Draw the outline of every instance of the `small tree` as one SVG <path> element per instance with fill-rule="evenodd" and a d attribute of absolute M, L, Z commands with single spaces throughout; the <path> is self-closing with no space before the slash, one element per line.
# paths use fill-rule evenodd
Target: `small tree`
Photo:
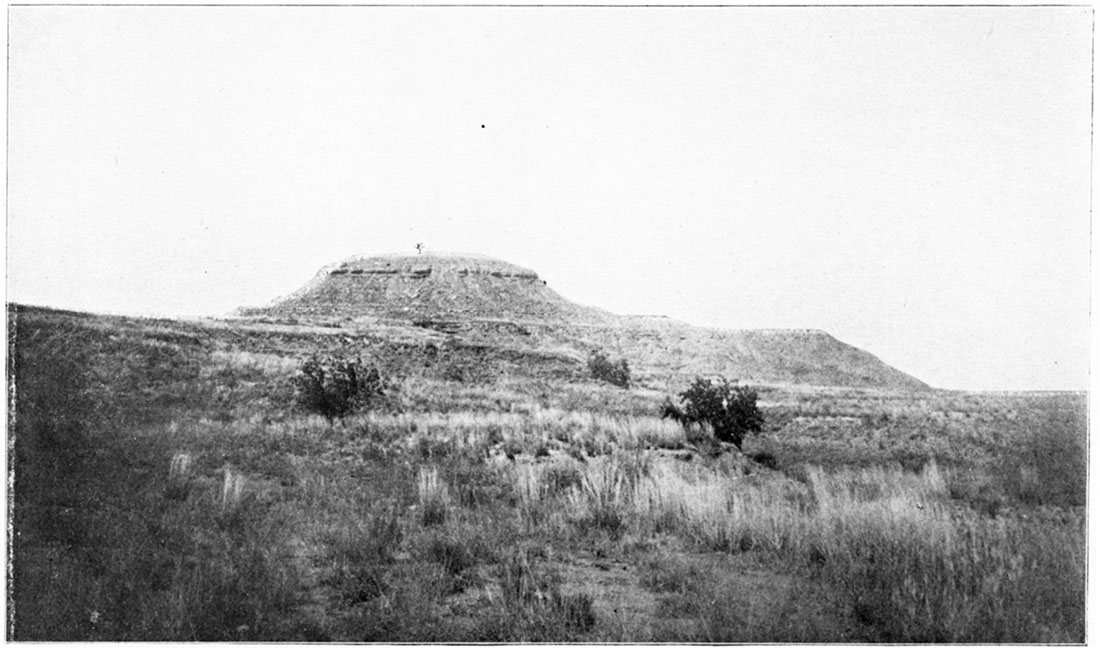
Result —
<path fill-rule="evenodd" d="M 345 360 L 330 357 L 322 360 L 314 356 L 305 361 L 298 374 L 293 379 L 297 392 L 297 402 L 304 410 L 323 415 L 330 424 L 337 418 L 342 418 L 355 411 L 369 407 L 377 398 L 383 395 L 383 382 L 380 374 L 376 368 L 363 365 L 359 359 Z"/>
<path fill-rule="evenodd" d="M 706 423 L 710 426 L 718 440 L 732 443 L 741 451 L 744 437 L 750 433 L 758 433 L 763 429 L 764 417 L 757 407 L 758 393 L 749 387 L 730 382 L 723 377 L 716 383 L 700 377 L 679 396 L 684 405 L 683 410 L 667 400 L 663 407 L 662 417 L 671 417 L 685 425 Z"/>
<path fill-rule="evenodd" d="M 616 362 L 611 361 L 606 354 L 601 351 L 594 351 L 590 354 L 587 364 L 589 370 L 593 378 L 599 379 L 624 388 L 629 388 L 630 378 L 630 370 L 626 360 L 622 358 Z"/>

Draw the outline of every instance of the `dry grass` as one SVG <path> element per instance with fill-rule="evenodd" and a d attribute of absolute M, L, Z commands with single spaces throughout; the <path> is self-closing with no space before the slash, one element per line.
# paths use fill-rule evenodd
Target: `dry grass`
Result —
<path fill-rule="evenodd" d="M 797 488 L 782 480 L 735 479 L 698 469 L 687 472 L 662 462 L 631 483 L 626 467 L 613 458 L 587 466 L 581 487 L 571 493 L 570 503 L 579 524 L 600 526 L 620 532 L 629 524 L 636 533 L 675 532 L 707 548 L 736 552 L 765 551 L 792 565 L 803 565 L 847 592 L 860 619 L 879 628 L 884 637 L 893 640 L 938 641 L 1019 640 L 1072 641 L 1083 639 L 1084 543 L 1080 524 L 1033 523 L 1017 519 L 986 519 L 950 503 L 945 480 L 934 463 L 918 475 L 895 468 L 876 468 L 830 475 L 813 468 L 807 487 Z"/>
<path fill-rule="evenodd" d="M 772 452 L 779 472 L 713 448 L 694 449 L 680 426 L 652 416 L 665 393 L 604 387 L 562 372 L 569 364 L 556 356 L 522 373 L 530 354 L 492 356 L 487 363 L 513 372 L 499 379 L 451 380 L 421 354 L 424 335 L 401 337 L 401 345 L 362 335 L 390 374 L 404 376 L 389 406 L 333 424 L 292 410 L 281 386 L 294 357 L 341 348 L 341 331 L 255 325 L 247 331 L 176 323 L 51 316 L 26 323 L 16 348 L 19 403 L 16 423 L 13 585 L 9 637 L 20 640 L 415 641 L 974 641 L 1078 642 L 1084 639 L 1083 420 L 1075 397 L 1032 398 L 928 393 L 920 395 L 852 390 L 770 390 L 766 395 L 768 434 L 747 440 L 746 452 Z M 660 599 L 642 623 L 618 604 L 644 600 L 638 581 Z M 675 377 L 638 369 L 642 384 L 675 385 Z"/>
<path fill-rule="evenodd" d="M 204 378 L 210 378 L 216 376 L 237 374 L 259 376 L 275 378 L 292 376 L 299 369 L 300 361 L 296 358 L 268 353 L 258 353 L 238 350 L 234 351 L 215 350 L 210 355 L 200 375 Z"/>

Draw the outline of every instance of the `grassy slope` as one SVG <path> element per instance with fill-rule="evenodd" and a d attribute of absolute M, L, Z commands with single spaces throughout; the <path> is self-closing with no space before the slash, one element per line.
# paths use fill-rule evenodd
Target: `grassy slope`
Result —
<path fill-rule="evenodd" d="M 769 430 L 745 443 L 747 454 L 771 454 L 777 471 L 720 450 L 652 416 L 661 400 L 689 378 L 658 366 L 632 365 L 641 384 L 627 391 L 589 380 L 576 345 L 537 335 L 469 336 L 461 343 L 424 328 L 374 326 L 360 330 L 270 324 L 144 320 L 21 309 L 9 313 L 16 391 L 13 421 L 14 527 L 8 639 L 620 641 L 1079 641 L 1083 639 L 1084 398 L 1079 395 L 1002 395 L 790 387 L 762 391 Z M 364 355 L 391 377 L 391 396 L 382 408 L 333 425 L 294 410 L 290 379 L 302 359 L 315 352 Z"/>

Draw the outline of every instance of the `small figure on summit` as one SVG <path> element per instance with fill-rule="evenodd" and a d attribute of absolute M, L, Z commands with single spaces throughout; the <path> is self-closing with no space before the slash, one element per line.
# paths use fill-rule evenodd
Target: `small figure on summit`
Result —
<path fill-rule="evenodd" d="M 419 256 L 422 252 L 423 243 L 417 243 L 415 247 L 416 247 Z"/>

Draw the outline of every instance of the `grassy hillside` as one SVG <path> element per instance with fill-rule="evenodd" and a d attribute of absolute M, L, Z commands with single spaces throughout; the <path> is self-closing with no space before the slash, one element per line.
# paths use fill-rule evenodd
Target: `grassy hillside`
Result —
<path fill-rule="evenodd" d="M 992 394 L 771 384 L 760 388 L 766 431 L 746 440 L 744 457 L 655 415 L 662 400 L 682 388 L 694 367 L 658 362 L 658 349 L 608 348 L 630 358 L 637 384 L 625 390 L 589 377 L 583 352 L 600 341 L 503 327 L 451 336 L 430 327 L 379 323 L 347 328 L 259 321 L 153 320 L 9 307 L 13 494 L 8 639 L 20 640 L 827 642 L 885 641 L 1080 642 L 1084 640 L 1085 400 L 1082 394 Z M 333 424 L 296 408 L 293 378 L 304 360 L 315 353 L 360 357 L 379 367 L 389 386 L 383 403 Z"/>
<path fill-rule="evenodd" d="M 824 332 L 815 330 L 732 330 L 708 329 L 656 318 L 627 318 L 615 326 L 561 326 L 549 327 L 527 326 L 533 331 L 566 344 L 572 341 L 581 341 L 589 347 L 612 349 L 651 375 L 666 377 L 678 384 L 687 382 L 697 375 L 729 375 L 754 384 L 862 387 L 908 390 L 928 389 L 924 383 L 884 363 L 869 353 L 841 342 Z"/>

